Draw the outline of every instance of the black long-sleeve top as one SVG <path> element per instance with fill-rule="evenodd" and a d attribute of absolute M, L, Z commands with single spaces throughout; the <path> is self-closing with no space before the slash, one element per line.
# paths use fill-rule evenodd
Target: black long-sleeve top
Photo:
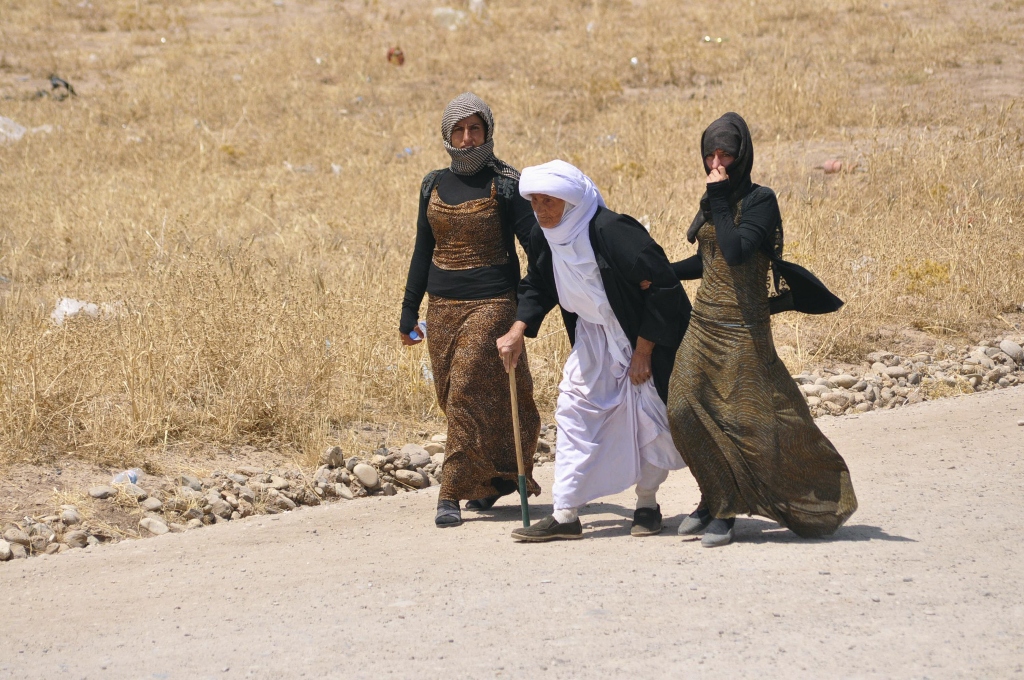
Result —
<path fill-rule="evenodd" d="M 456 174 L 448 170 L 434 171 L 425 177 L 420 196 L 416 239 L 409 270 L 400 323 L 400 331 L 407 334 L 415 327 L 424 293 L 455 299 L 484 299 L 497 296 L 515 289 L 520 279 L 519 259 L 514 244 L 517 238 L 525 251 L 533 226 L 537 223 L 530 203 L 519 195 L 517 181 L 497 174 L 490 166 L 471 176 Z M 505 265 L 488 266 L 462 270 L 445 270 L 434 265 L 432 261 L 436 241 L 427 214 L 431 190 L 436 186 L 439 198 L 449 205 L 459 205 L 468 201 L 490 197 L 492 186 L 495 182 L 508 261 Z"/>
<path fill-rule="evenodd" d="M 751 199 L 744 202 L 739 224 L 735 224 L 734 217 L 728 201 L 730 192 L 728 180 L 707 185 L 709 210 L 704 213 L 705 220 L 711 222 L 715 229 L 718 248 L 728 265 L 735 266 L 745 263 L 762 247 L 766 239 L 774 230 L 781 219 L 777 201 L 772 191 L 751 193 Z M 700 253 L 672 264 L 673 270 L 680 280 L 690 280 L 703 278 L 703 267 Z"/>

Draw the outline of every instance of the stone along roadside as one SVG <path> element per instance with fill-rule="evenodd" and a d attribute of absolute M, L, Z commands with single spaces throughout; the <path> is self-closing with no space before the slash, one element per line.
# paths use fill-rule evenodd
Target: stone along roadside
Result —
<path fill-rule="evenodd" d="M 47 516 L 31 517 L 4 527 L 0 545 L 0 562 L 131 539 L 180 532 L 260 514 L 275 514 L 334 500 L 352 500 L 371 495 L 391 496 L 438 485 L 443 477 L 446 436 L 438 433 L 422 444 L 410 443 L 398 448 L 380 447 L 372 452 L 361 451 L 347 458 L 339 445 L 327 448 L 321 456 L 321 464 L 310 476 L 297 469 L 264 469 L 245 465 L 202 478 L 186 474 L 170 478 L 145 477 L 136 484 L 103 484 L 88 489 L 92 503 L 109 503 L 128 509 L 136 525 L 115 527 L 91 517 L 86 508 L 64 503 Z M 939 398 L 1024 384 L 1024 336 L 1007 336 L 963 347 L 946 346 L 942 357 L 924 353 L 904 357 L 888 352 L 872 352 L 861 365 L 840 369 L 820 368 L 794 376 L 814 416 L 838 416 L 894 408 Z M 535 466 L 554 462 L 556 426 L 544 424 L 534 457 Z"/>

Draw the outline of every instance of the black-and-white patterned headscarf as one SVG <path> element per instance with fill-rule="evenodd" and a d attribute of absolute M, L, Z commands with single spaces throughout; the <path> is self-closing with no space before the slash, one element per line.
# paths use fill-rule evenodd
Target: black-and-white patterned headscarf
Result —
<path fill-rule="evenodd" d="M 471 175 L 477 173 L 486 166 L 490 166 L 499 174 L 515 180 L 519 179 L 520 173 L 513 167 L 498 159 L 493 153 L 493 136 L 494 122 L 492 113 L 488 105 L 476 95 L 467 91 L 454 99 L 446 106 L 442 120 L 442 137 L 444 145 L 451 158 L 450 171 L 462 175 Z M 455 148 L 451 143 L 452 131 L 457 122 L 474 114 L 478 115 L 483 119 L 485 127 L 485 141 L 482 145 L 471 148 Z"/>

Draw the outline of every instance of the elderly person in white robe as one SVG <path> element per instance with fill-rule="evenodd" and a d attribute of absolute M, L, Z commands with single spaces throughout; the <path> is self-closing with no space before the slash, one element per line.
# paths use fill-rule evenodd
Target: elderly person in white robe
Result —
<path fill-rule="evenodd" d="M 595 184 L 574 166 L 559 160 L 523 170 L 519 192 L 531 202 L 538 221 L 529 241 L 530 261 L 528 273 L 520 285 L 517 321 L 496 344 L 507 369 L 518 361 L 524 336 L 535 337 L 546 313 L 559 304 L 574 348 L 564 367 L 556 410 L 557 434 L 553 515 L 512 533 L 514 540 L 533 542 L 583 537 L 578 511 L 585 503 L 636 486 L 637 503 L 631 533 L 636 536 L 654 535 L 662 530 L 662 515 L 655 494 L 669 471 L 685 467 L 670 434 L 665 403 L 675 353 L 689 320 L 690 304 L 661 247 L 635 219 L 608 210 Z"/>

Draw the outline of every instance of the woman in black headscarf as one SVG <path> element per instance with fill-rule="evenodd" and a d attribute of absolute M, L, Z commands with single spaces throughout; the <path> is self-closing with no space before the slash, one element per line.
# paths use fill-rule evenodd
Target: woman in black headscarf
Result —
<path fill-rule="evenodd" d="M 427 314 L 428 347 L 438 403 L 448 420 L 447 443 L 435 523 L 439 528 L 462 524 L 459 500 L 468 500 L 467 509 L 488 510 L 500 496 L 517 490 L 517 468 L 508 380 L 495 344 L 516 319 L 520 266 L 514 242 L 528 243 L 535 219 L 530 203 L 519 195 L 519 171 L 496 158 L 493 149 L 493 117 L 488 105 L 472 93 L 464 93 L 447 105 L 441 122 L 442 141 L 451 159 L 450 167 L 430 172 L 422 181 L 416 242 L 410 265 L 399 330 L 403 344 L 409 347 L 423 341 L 416 329 L 423 294 L 429 295 Z M 532 453 L 536 449 L 540 426 L 528 363 L 520 360 L 516 375 L 522 450 Z M 540 488 L 532 477 L 533 455 L 525 457 L 528 492 L 538 495 Z"/>
<path fill-rule="evenodd" d="M 713 547 L 731 543 L 735 517 L 741 513 L 767 516 L 806 538 L 831 534 L 858 508 L 846 463 L 815 424 L 801 392 L 774 350 L 769 314 L 786 308 L 817 314 L 837 309 L 843 303 L 806 270 L 782 260 L 783 231 L 777 199 L 772 190 L 752 183 L 753 148 L 746 122 L 736 113 L 727 113 L 709 126 L 700 140 L 708 187 L 686 237 L 700 244 L 697 255 L 672 265 L 680 279 L 703 279 L 694 301 L 690 326 L 677 355 L 669 389 L 668 412 L 674 441 L 693 473 L 703 494 L 700 506 L 680 525 L 679 534 L 705 533 L 702 545 Z M 776 290 L 785 289 L 783 294 L 769 299 L 769 280 Z"/>

